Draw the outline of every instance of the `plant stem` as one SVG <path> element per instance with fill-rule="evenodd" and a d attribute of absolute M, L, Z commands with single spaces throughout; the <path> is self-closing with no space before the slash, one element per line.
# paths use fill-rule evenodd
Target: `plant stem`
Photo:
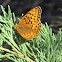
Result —
<path fill-rule="evenodd" d="M 4 39 L 8 44 L 9 45 L 10 45 L 15 52 L 11 51 L 8 49 L 6 49 L 2 47 L 0 47 L 0 49 L 6 51 L 10 53 L 13 53 L 15 55 L 19 54 L 19 58 L 21 55 L 21 57 L 25 57 L 25 55 L 21 54 L 11 43 L 4 38 Z M 35 61 L 31 60 L 28 56 L 27 59 L 32 62 L 33 62 Z"/>
<path fill-rule="evenodd" d="M 16 55 L 16 53 L 12 51 L 11 51 L 8 49 L 1 47 L 0 46 L 0 50 L 3 50 L 13 54 Z"/>

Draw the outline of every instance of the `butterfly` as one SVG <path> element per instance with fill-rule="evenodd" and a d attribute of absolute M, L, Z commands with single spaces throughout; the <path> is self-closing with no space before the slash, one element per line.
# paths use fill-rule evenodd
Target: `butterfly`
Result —
<path fill-rule="evenodd" d="M 13 26 L 18 32 L 22 37 L 28 40 L 32 40 L 30 39 L 34 38 L 38 36 L 41 29 L 41 20 L 40 22 L 41 14 L 42 10 L 40 6 L 38 6 L 32 9 L 25 15 L 23 17 L 17 25 L 13 25 Z"/>

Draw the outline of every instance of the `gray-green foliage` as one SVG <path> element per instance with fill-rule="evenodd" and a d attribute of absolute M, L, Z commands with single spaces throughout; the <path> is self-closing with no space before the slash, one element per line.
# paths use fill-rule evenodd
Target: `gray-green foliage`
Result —
<path fill-rule="evenodd" d="M 2 58 L 7 59 L 5 60 L 9 59 L 15 62 L 29 62 L 27 58 L 25 56 L 25 58 L 20 56 L 19 58 L 18 55 L 17 51 L 18 51 L 24 55 L 28 57 L 37 62 L 62 62 L 62 28 L 60 28 L 56 36 L 53 32 L 52 34 L 52 29 L 48 27 L 47 23 L 46 22 L 46 26 L 42 24 L 42 27 L 40 33 L 38 37 L 33 39 L 29 41 L 28 41 L 24 39 L 17 33 L 16 34 L 12 27 L 16 21 L 15 15 L 13 12 L 12 14 L 9 6 L 8 4 L 8 15 L 5 11 L 5 7 L 4 9 L 2 5 L 1 7 L 3 14 L 3 16 L 0 15 L 0 32 L 1 30 L 0 35 L 0 47 L 3 47 L 4 45 L 3 41 L 4 42 L 5 42 L 12 47 L 12 50 L 8 51 L 9 50 L 0 49 L 0 61 L 2 61 Z M 16 52 L 16 56 L 12 53 L 12 52 Z M 4 51 L 6 51 L 5 55 L 4 53 L 3 55 Z M 5 47 L 4 47 L 4 48 L 8 49 Z M 9 54 L 6 54 L 7 53 Z"/>

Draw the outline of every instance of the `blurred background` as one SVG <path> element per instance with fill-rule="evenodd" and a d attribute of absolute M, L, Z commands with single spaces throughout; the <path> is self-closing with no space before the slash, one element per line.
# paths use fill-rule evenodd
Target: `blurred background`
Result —
<path fill-rule="evenodd" d="M 16 17 L 17 19 L 17 17 L 21 17 L 22 12 L 24 14 L 25 14 L 31 9 L 37 6 L 40 6 L 42 9 L 41 21 L 44 25 L 46 21 L 51 29 L 52 28 L 54 33 L 56 34 L 58 32 L 59 28 L 62 28 L 62 0 L 0 0 L 0 5 L 4 5 L 3 6 L 7 12 L 8 10 L 7 6 L 8 7 L 9 4 L 11 8 L 11 11 L 15 13 Z M 0 15 L 2 15 L 2 12 L 0 7 Z"/>

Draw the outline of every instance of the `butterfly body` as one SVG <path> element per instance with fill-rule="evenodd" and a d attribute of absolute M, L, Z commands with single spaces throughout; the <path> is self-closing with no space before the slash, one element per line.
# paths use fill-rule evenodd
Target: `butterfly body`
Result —
<path fill-rule="evenodd" d="M 14 25 L 12 26 L 16 28 L 16 29 L 22 37 L 28 40 L 32 39 L 33 38 L 38 36 L 39 34 L 39 32 L 41 28 L 41 24 L 40 20 L 41 16 L 41 9 L 38 5 L 38 7 L 36 7 L 29 11 L 21 20 L 18 24 L 19 25 Z"/>

